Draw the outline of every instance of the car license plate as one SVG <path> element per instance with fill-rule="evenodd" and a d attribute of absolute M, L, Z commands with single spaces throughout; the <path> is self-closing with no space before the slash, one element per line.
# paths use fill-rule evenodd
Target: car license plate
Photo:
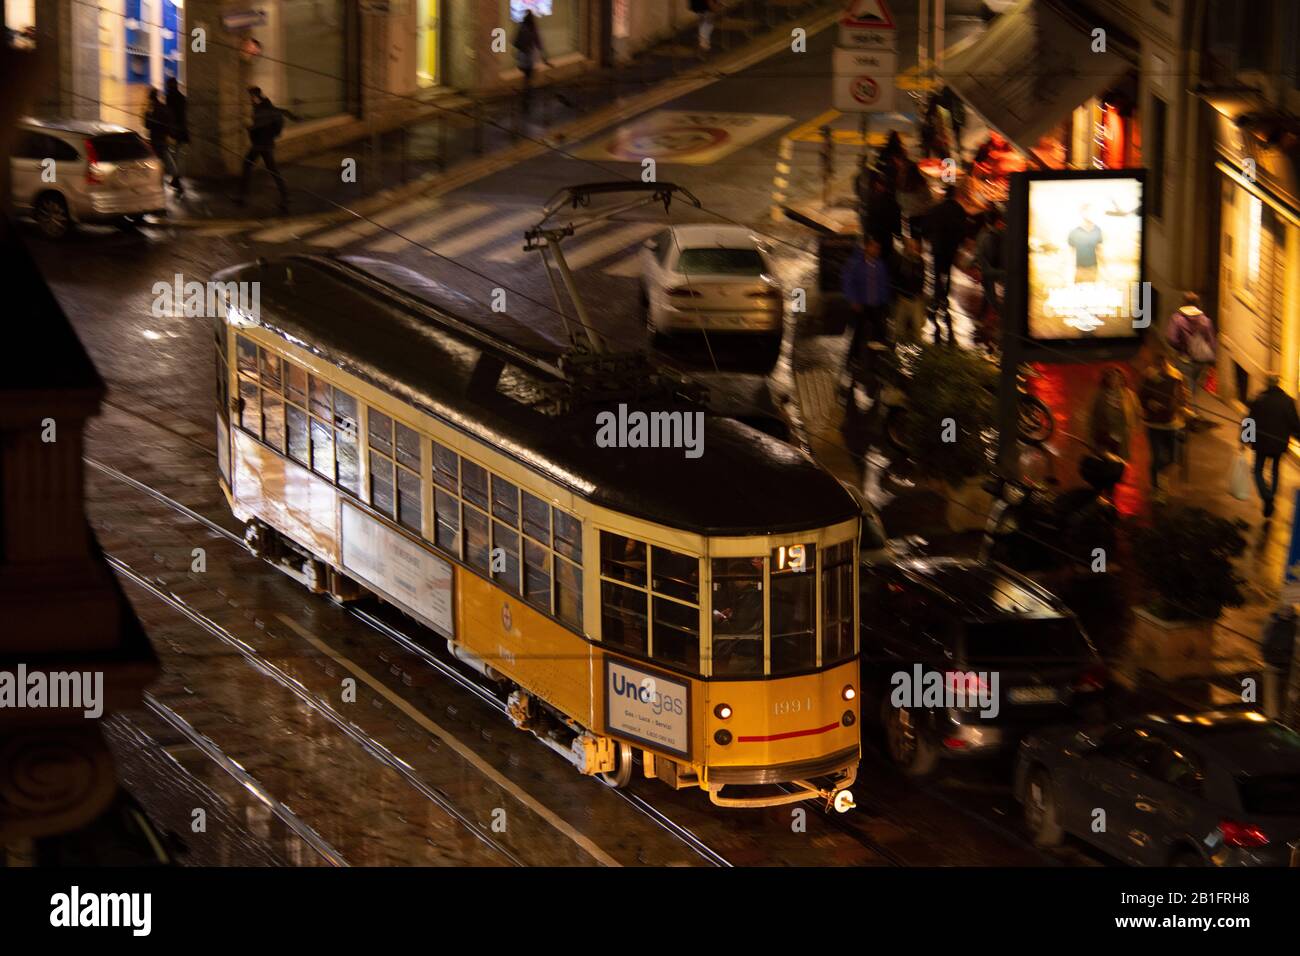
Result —
<path fill-rule="evenodd" d="M 1009 689 L 1008 698 L 1013 703 L 1046 703 L 1059 701 L 1059 693 L 1055 688 L 1048 686 L 1030 686 Z"/>

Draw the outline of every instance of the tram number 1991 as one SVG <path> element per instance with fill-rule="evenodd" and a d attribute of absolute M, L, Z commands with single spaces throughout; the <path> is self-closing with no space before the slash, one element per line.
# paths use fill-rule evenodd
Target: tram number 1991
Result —
<path fill-rule="evenodd" d="M 773 702 L 774 715 L 779 716 L 797 714 L 803 712 L 811 712 L 813 708 L 812 697 L 800 699 L 777 700 Z"/>

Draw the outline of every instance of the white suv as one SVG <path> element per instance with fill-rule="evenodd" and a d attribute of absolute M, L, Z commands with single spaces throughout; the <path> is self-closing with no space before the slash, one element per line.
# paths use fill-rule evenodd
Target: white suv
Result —
<path fill-rule="evenodd" d="M 21 119 L 10 162 L 14 211 L 32 216 L 43 234 L 51 238 L 62 238 L 76 222 L 125 222 L 145 214 L 166 215 L 166 202 L 162 163 L 139 135 L 125 127 L 92 121 L 70 120 Z"/>

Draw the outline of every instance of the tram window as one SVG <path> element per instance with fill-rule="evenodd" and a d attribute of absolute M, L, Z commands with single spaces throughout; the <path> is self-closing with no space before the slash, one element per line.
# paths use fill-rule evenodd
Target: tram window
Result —
<path fill-rule="evenodd" d="M 460 555 L 459 536 L 460 520 L 458 499 L 440 489 L 435 489 L 435 544 L 455 556 Z"/>
<path fill-rule="evenodd" d="M 371 449 L 381 452 L 389 458 L 393 458 L 393 421 L 390 417 L 371 407 L 368 411 L 368 429 L 369 445 Z"/>
<path fill-rule="evenodd" d="M 576 518 L 557 508 L 552 508 L 554 535 L 556 551 L 571 558 L 575 561 L 581 563 L 582 559 L 582 529 L 581 522 Z"/>
<path fill-rule="evenodd" d="M 336 388 L 333 391 L 336 452 L 337 460 L 337 479 L 339 486 L 355 496 L 360 496 L 360 455 L 357 434 L 357 420 L 358 408 L 356 399 Z"/>
<path fill-rule="evenodd" d="M 283 400 L 276 394 L 264 389 L 261 396 L 264 425 L 264 441 L 278 452 L 283 453 L 285 446 L 285 421 Z"/>
<path fill-rule="evenodd" d="M 395 515 L 394 483 L 392 462 L 376 452 L 370 451 L 370 468 L 371 500 L 372 507 L 390 517 Z"/>
<path fill-rule="evenodd" d="M 287 447 L 289 456 L 304 465 L 310 465 L 309 451 L 310 447 L 306 412 L 290 404 L 285 406 L 285 412 L 287 439 Z"/>
<path fill-rule="evenodd" d="M 433 446 L 433 479 L 435 483 L 453 492 L 458 491 L 458 457 L 456 453 L 434 441 Z"/>
<path fill-rule="evenodd" d="M 715 558 L 712 563 L 712 674 L 726 676 L 761 676 L 764 668 L 763 640 L 764 636 L 763 557 L 746 558 Z"/>
<path fill-rule="evenodd" d="M 646 544 L 611 532 L 601 531 L 600 535 L 601 549 L 601 575 L 628 584 L 632 584 L 644 587 L 646 583 Z"/>
<path fill-rule="evenodd" d="M 827 549 L 824 555 L 824 566 L 822 574 L 823 642 L 822 662 L 827 665 L 841 662 L 852 657 L 854 645 L 853 620 L 853 547 L 852 542 L 845 542 Z"/>
<path fill-rule="evenodd" d="M 470 564 L 483 570 L 490 570 L 490 556 L 488 518 L 485 514 L 468 505 L 463 508 L 463 517 L 465 532 L 465 560 Z"/>
<path fill-rule="evenodd" d="M 398 522 L 418 534 L 422 527 L 421 481 L 418 475 L 402 467 L 397 467 Z"/>
<path fill-rule="evenodd" d="M 524 596 L 529 602 L 546 611 L 551 611 L 551 579 L 550 568 L 551 556 L 549 550 L 525 537 L 524 542 Z"/>
<path fill-rule="evenodd" d="M 395 422 L 395 438 L 396 456 L 398 463 L 418 473 L 422 470 L 422 439 L 418 432 L 399 422 Z"/>
<path fill-rule="evenodd" d="M 492 521 L 494 549 L 501 549 L 493 552 L 500 555 L 493 562 L 492 578 L 511 591 L 518 593 L 520 589 L 519 542 L 519 534 L 497 521 Z"/>
<path fill-rule="evenodd" d="M 261 417 L 258 385 L 240 377 L 239 384 L 239 390 L 241 402 L 240 425 L 243 429 L 260 439 L 261 435 Z"/>
<path fill-rule="evenodd" d="M 519 492 L 517 486 L 494 475 L 491 480 L 492 490 L 492 512 L 495 517 L 512 526 L 518 526 Z"/>
<path fill-rule="evenodd" d="M 525 491 L 522 494 L 522 508 L 523 530 L 528 536 L 549 546 L 551 542 L 550 525 L 550 506 L 544 501 Z"/>
<path fill-rule="evenodd" d="M 307 374 L 304 369 L 290 362 L 285 362 L 285 394 L 288 400 L 304 408 L 307 408 Z"/>
<path fill-rule="evenodd" d="M 239 371 L 256 378 L 258 373 L 258 349 L 254 343 L 242 336 L 237 336 L 237 366 Z"/>
<path fill-rule="evenodd" d="M 326 422 L 332 421 L 331 402 L 331 386 L 327 383 L 314 376 L 309 376 L 310 413 Z"/>
<path fill-rule="evenodd" d="M 321 422 L 313 418 L 310 422 L 312 470 L 331 481 L 334 479 L 334 466 L 332 436 L 330 428 Z"/>
<path fill-rule="evenodd" d="M 219 350 L 216 355 L 216 362 L 215 375 L 217 404 L 224 417 L 229 414 L 228 405 L 228 368 L 225 356 Z"/>
<path fill-rule="evenodd" d="M 607 581 L 601 581 L 602 606 L 601 610 L 602 630 L 601 637 L 604 644 L 644 655 L 647 650 L 647 595 L 644 591 Z"/>
<path fill-rule="evenodd" d="M 282 387 L 282 368 L 280 356 L 263 348 L 259 349 L 261 374 L 261 382 L 263 386 L 276 392 L 280 392 Z"/>
<path fill-rule="evenodd" d="M 486 511 L 488 507 L 488 475 L 486 469 L 466 459 L 461 462 L 462 472 L 462 497 L 467 501 Z"/>
<path fill-rule="evenodd" d="M 579 567 L 562 558 L 557 558 L 555 562 L 555 603 L 557 616 L 563 621 L 581 630 L 583 626 L 583 595 L 582 572 Z"/>
<path fill-rule="evenodd" d="M 771 663 L 770 674 L 777 675 L 816 667 L 816 557 L 814 544 L 806 544 L 802 563 L 782 570 L 774 566 L 771 571 L 770 603 Z"/>
<path fill-rule="evenodd" d="M 699 559 L 656 546 L 652 548 L 652 590 L 658 593 L 665 594 L 693 603 L 699 603 Z"/>
<path fill-rule="evenodd" d="M 653 647 L 652 656 L 654 660 L 673 665 L 695 672 L 699 670 L 699 609 L 656 596 L 653 599 Z"/>

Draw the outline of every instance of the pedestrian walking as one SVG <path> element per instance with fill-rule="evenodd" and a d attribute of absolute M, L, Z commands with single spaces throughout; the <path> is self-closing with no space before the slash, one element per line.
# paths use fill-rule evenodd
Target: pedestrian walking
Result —
<path fill-rule="evenodd" d="M 1090 409 L 1087 430 L 1088 441 L 1094 455 L 1101 457 L 1109 454 L 1128 462 L 1131 454 L 1131 438 L 1137 418 L 1137 400 L 1129 386 L 1124 370 L 1119 365 L 1111 365 L 1104 369 Z"/>
<path fill-rule="evenodd" d="M 889 307 L 892 294 L 888 267 L 881 255 L 881 246 L 874 237 L 865 236 L 860 254 L 850 256 L 843 268 L 841 280 L 842 291 L 851 309 L 854 326 L 846 358 L 842 383 L 845 390 L 851 390 L 859 384 L 865 384 L 868 397 L 874 399 L 878 392 L 879 378 L 875 356 L 871 350 L 863 350 L 867 342 L 889 343 L 888 326 Z"/>
<path fill-rule="evenodd" d="M 976 331 L 980 339 L 990 351 L 996 350 L 1002 317 L 1002 300 L 998 287 L 1004 282 L 1006 273 L 1003 264 L 1005 220 L 1001 211 L 995 207 L 985 214 L 984 222 L 976 241 L 975 259 L 980 272 L 983 297 Z"/>
<path fill-rule="evenodd" d="M 1167 331 L 1168 342 L 1176 354 L 1178 363 L 1188 384 L 1193 415 L 1199 418 L 1197 407 L 1197 391 L 1207 371 L 1215 362 L 1217 355 L 1217 336 L 1211 319 L 1200 309 L 1198 294 L 1188 290 L 1183 296 L 1183 304 L 1171 317 Z"/>
<path fill-rule="evenodd" d="M 1281 388 L 1276 374 L 1270 374 L 1266 379 L 1265 388 L 1249 403 L 1247 417 L 1243 424 L 1243 434 L 1249 421 L 1254 423 L 1254 480 L 1263 505 L 1263 515 L 1266 521 L 1273 516 L 1281 456 L 1287 451 L 1291 437 L 1300 437 L 1300 420 L 1295 401 Z M 1269 479 L 1265 480 L 1265 468 L 1269 469 Z"/>
<path fill-rule="evenodd" d="M 250 181 L 256 161 L 260 158 L 276 183 L 280 199 L 279 212 L 285 215 L 288 211 L 288 193 L 286 184 L 274 157 L 274 143 L 283 131 L 286 112 L 276 107 L 269 98 L 263 95 L 260 87 L 249 87 L 248 92 L 253 111 L 251 124 L 248 129 L 250 147 L 243 160 L 243 167 L 236 204 L 242 206 L 246 201 Z"/>
<path fill-rule="evenodd" d="M 934 324 L 934 340 L 937 345 L 941 340 L 940 316 L 946 324 L 949 345 L 955 342 L 949 299 L 951 272 L 959 250 L 969 237 L 970 217 L 956 197 L 956 186 L 950 184 L 945 191 L 945 198 L 925 215 L 922 231 L 930 247 L 932 266 L 932 297 L 929 309 L 929 320 Z"/>
<path fill-rule="evenodd" d="M 187 114 L 187 98 L 180 90 L 176 77 L 168 77 L 165 84 L 165 103 L 171 115 L 171 143 L 172 177 L 170 184 L 176 191 L 179 198 L 185 194 L 182 178 L 182 161 L 183 153 L 189 142 Z"/>
<path fill-rule="evenodd" d="M 711 49 L 711 38 L 715 25 L 716 14 L 720 6 L 719 0 L 690 0 L 690 10 L 698 16 L 697 37 L 698 50 L 701 56 L 707 54 Z"/>
<path fill-rule="evenodd" d="M 903 162 L 896 195 L 900 210 L 901 223 L 907 236 L 917 238 L 920 230 L 920 223 L 923 217 L 934 206 L 934 197 L 929 184 L 918 163 L 906 157 Z"/>
<path fill-rule="evenodd" d="M 175 173 L 171 158 L 170 139 L 173 122 L 172 115 L 157 90 L 151 87 L 147 94 L 147 106 L 144 122 L 152 151 L 162 161 L 166 174 L 174 177 Z"/>
<path fill-rule="evenodd" d="M 539 60 L 549 67 L 552 65 L 545 51 L 536 18 L 532 11 L 526 11 L 514 41 L 517 65 L 523 75 L 522 104 L 522 112 L 525 117 L 531 115 L 533 92 L 533 75 Z"/>
<path fill-rule="evenodd" d="M 892 257 L 886 257 L 894 293 L 894 340 L 911 344 L 919 342 L 923 333 L 925 321 L 925 305 L 924 294 L 925 264 L 919 240 L 905 237 Z"/>
<path fill-rule="evenodd" d="M 1182 374 L 1165 355 L 1156 358 L 1145 372 L 1139 395 L 1142 418 L 1147 434 L 1150 457 L 1150 478 L 1154 500 L 1162 503 L 1166 496 L 1160 486 L 1160 474 L 1177 459 L 1178 446 L 1186 420 L 1187 407 L 1187 394 Z"/>
<path fill-rule="evenodd" d="M 1296 607 L 1288 602 L 1271 613 L 1260 642 L 1261 655 L 1267 668 L 1264 692 L 1264 708 L 1269 717 L 1284 719 L 1295 654 L 1296 626 Z"/>
<path fill-rule="evenodd" d="M 884 256 L 890 256 L 894 248 L 894 236 L 901 234 L 901 210 L 895 194 L 895 184 L 884 171 L 877 167 L 867 176 L 867 195 L 860 198 L 860 211 L 864 235 L 869 235 L 877 241 Z"/>

